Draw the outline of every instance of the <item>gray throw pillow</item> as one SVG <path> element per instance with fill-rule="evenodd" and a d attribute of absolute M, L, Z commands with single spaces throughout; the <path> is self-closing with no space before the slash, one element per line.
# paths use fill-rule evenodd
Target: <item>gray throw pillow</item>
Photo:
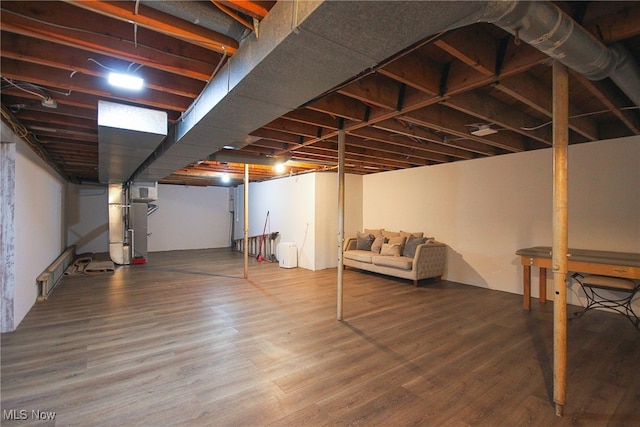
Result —
<path fill-rule="evenodd" d="M 386 241 L 385 237 L 380 233 L 379 233 L 373 242 L 371 246 L 371 251 L 376 253 L 380 253 L 382 246 Z"/>
<path fill-rule="evenodd" d="M 356 249 L 359 250 L 363 250 L 370 251 L 371 249 L 372 244 L 374 240 L 374 236 L 370 234 L 358 232 L 357 235 L 357 244 Z"/>
<path fill-rule="evenodd" d="M 416 250 L 418 245 L 425 243 L 427 239 L 423 237 L 419 238 L 412 235 L 407 240 L 404 246 L 403 250 L 402 255 L 406 257 L 413 258 L 415 255 Z"/>

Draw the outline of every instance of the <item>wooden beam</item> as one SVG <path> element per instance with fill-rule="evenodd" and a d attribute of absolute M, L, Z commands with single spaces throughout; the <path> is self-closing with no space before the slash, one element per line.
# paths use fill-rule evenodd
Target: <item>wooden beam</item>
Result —
<path fill-rule="evenodd" d="M 165 110 L 170 110 L 184 112 L 191 103 L 193 99 L 150 89 L 146 89 L 138 93 L 127 92 L 110 87 L 105 79 L 81 74 L 71 76 L 67 71 L 33 64 L 20 62 L 9 58 L 2 58 L 2 75 L 8 78 L 28 82 L 47 87 L 55 87 L 61 90 L 65 90 L 93 95 L 109 99 L 121 100 L 158 108 Z M 66 96 L 52 93 L 52 97 L 57 100 Z"/>
<path fill-rule="evenodd" d="M 592 35 L 607 45 L 626 39 L 634 37 L 640 34 L 640 3 L 632 1 L 626 1 L 624 2 L 590 2 L 587 11 L 583 25 Z"/>
<path fill-rule="evenodd" d="M 637 111 L 623 110 L 626 106 L 620 95 L 612 93 L 599 83 L 589 80 L 583 76 L 576 73 L 572 73 L 572 76 L 581 84 L 588 89 L 590 93 L 603 103 L 605 107 L 611 111 L 630 131 L 637 135 L 640 134 L 640 116 Z"/>
<path fill-rule="evenodd" d="M 171 53 L 175 51 L 182 52 L 185 48 L 180 48 L 179 41 L 175 40 L 178 44 L 175 48 L 154 46 L 153 47 L 140 43 L 136 44 L 128 38 L 123 36 L 114 36 L 114 31 L 106 28 L 104 33 L 97 33 L 69 28 L 55 24 L 51 24 L 22 16 L 5 9 L 6 5 L 11 2 L 3 2 L 0 20 L 3 30 L 32 37 L 105 55 L 173 73 L 204 81 L 208 80 L 216 67 L 211 63 L 197 61 Z M 38 5 L 45 4 L 53 2 L 23 2 Z M 74 19 L 81 19 L 76 16 L 70 15 Z M 70 21 L 69 26 L 74 25 Z"/>
<path fill-rule="evenodd" d="M 233 19 L 235 20 L 250 30 L 255 31 L 253 23 L 245 19 L 240 15 L 236 13 L 230 8 L 224 5 L 221 1 L 211 0 L 211 2 L 223 12 Z"/>
<path fill-rule="evenodd" d="M 446 52 L 458 59 L 478 72 L 486 76 L 492 76 L 496 74 L 495 70 L 497 47 L 497 43 L 496 39 L 489 35 L 482 26 L 476 25 L 461 28 L 435 41 L 434 44 Z"/>
<path fill-rule="evenodd" d="M 70 73 L 80 73 L 96 77 L 106 77 L 109 72 L 114 71 L 126 72 L 131 62 L 119 60 L 114 58 L 96 53 L 74 48 L 45 40 L 40 40 L 3 31 L 1 40 L 2 58 L 11 58 L 35 64 L 66 70 Z M 205 86 L 203 81 L 148 67 L 144 67 L 139 74 L 144 76 L 145 86 L 152 89 L 187 97 L 196 98 Z"/>
<path fill-rule="evenodd" d="M 528 131 L 523 129 L 532 127 L 537 120 L 521 112 L 514 109 L 513 106 L 503 103 L 485 92 L 481 95 L 475 92 L 468 92 L 457 96 L 449 98 L 443 102 L 443 104 L 472 116 L 476 117 L 482 121 L 488 122 L 530 138 L 537 140 L 549 146 L 552 144 L 552 139 L 551 130 L 543 128 L 538 130 L 534 130 Z"/>
<path fill-rule="evenodd" d="M 261 20 L 265 17 L 276 2 L 274 1 L 257 1 L 235 0 L 221 0 L 214 3 L 220 3 L 230 8 L 256 19 Z"/>
<path fill-rule="evenodd" d="M 420 57 L 419 55 L 406 55 L 386 65 L 378 70 L 379 73 L 429 94 L 435 97 L 439 92 L 439 78 L 442 70 L 442 66 L 427 58 Z"/>
<path fill-rule="evenodd" d="M 346 119 L 358 121 L 364 121 L 366 116 L 367 108 L 362 102 L 344 95 L 337 93 L 333 93 L 307 106 L 307 108 L 313 110 L 325 113 L 333 117 L 342 117 Z"/>
<path fill-rule="evenodd" d="M 521 74 L 500 81 L 494 84 L 494 88 L 510 96 L 550 118 L 552 117 L 552 102 L 545 94 L 545 85 L 537 79 L 527 74 Z M 570 115 L 577 116 L 569 120 L 569 127 L 579 134 L 592 141 L 599 139 L 599 135 L 597 123 L 591 117 L 581 117 L 582 111 L 572 105 Z"/>
<path fill-rule="evenodd" d="M 132 24 L 194 44 L 221 53 L 233 55 L 239 46 L 238 42 L 233 38 L 206 28 L 164 13 L 142 4 L 136 4 L 132 2 L 111 1 L 75 1 L 63 0 L 75 6 L 118 20 Z M 137 5 L 137 14 L 134 10 Z"/>
<path fill-rule="evenodd" d="M 435 105 L 414 111 L 404 115 L 412 122 L 459 137 L 461 137 L 511 152 L 520 152 L 526 149 L 523 138 L 519 138 L 512 134 L 500 133 L 484 137 L 475 136 L 470 134 L 471 129 L 468 125 L 474 123 L 474 119 L 467 115 L 439 105 Z"/>
<path fill-rule="evenodd" d="M 364 77 L 338 90 L 339 93 L 361 101 L 367 105 L 380 107 L 391 110 L 396 110 L 398 105 L 398 100 L 401 88 L 400 83 L 379 74 L 373 74 Z"/>

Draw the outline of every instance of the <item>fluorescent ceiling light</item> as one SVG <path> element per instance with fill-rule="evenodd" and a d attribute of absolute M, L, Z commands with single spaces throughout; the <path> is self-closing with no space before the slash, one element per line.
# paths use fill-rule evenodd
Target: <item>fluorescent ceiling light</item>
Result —
<path fill-rule="evenodd" d="M 144 81 L 143 79 L 132 75 L 111 72 L 108 76 L 108 82 L 113 86 L 122 88 L 135 90 L 139 90 L 143 87 Z"/>

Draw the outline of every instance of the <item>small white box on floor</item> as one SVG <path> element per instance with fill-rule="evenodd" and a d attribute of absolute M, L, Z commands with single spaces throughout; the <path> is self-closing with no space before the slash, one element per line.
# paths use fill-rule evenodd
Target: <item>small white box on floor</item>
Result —
<path fill-rule="evenodd" d="M 297 267 L 297 249 L 295 244 L 291 242 L 281 242 L 278 246 L 278 252 L 279 266 L 283 268 L 293 268 Z"/>

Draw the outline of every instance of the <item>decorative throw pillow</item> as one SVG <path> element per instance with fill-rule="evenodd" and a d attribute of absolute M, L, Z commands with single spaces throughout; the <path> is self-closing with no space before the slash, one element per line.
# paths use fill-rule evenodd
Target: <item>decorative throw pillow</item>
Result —
<path fill-rule="evenodd" d="M 370 234 L 374 235 L 374 237 L 378 235 L 379 234 L 381 234 L 384 229 L 367 229 L 365 228 L 363 233 Z"/>
<path fill-rule="evenodd" d="M 374 240 L 374 236 L 370 234 L 358 232 L 357 235 L 357 244 L 356 249 L 359 250 L 363 250 L 370 251 L 371 249 L 372 244 Z"/>
<path fill-rule="evenodd" d="M 400 256 L 402 252 L 402 248 L 398 243 L 394 244 L 384 243 L 381 248 L 380 255 L 391 256 Z"/>
<path fill-rule="evenodd" d="M 371 251 L 376 253 L 380 253 L 381 251 L 382 246 L 386 241 L 385 237 L 380 233 L 375 237 L 375 238 L 371 246 Z"/>
<path fill-rule="evenodd" d="M 404 246 L 406 242 L 406 237 L 401 236 L 398 236 L 394 237 L 390 237 L 387 242 L 390 244 L 398 244 L 400 248 L 400 255 L 402 254 Z"/>
<path fill-rule="evenodd" d="M 406 257 L 413 258 L 415 255 L 416 250 L 418 245 L 426 242 L 427 238 L 421 237 L 410 236 L 404 246 L 403 250 L 402 255 Z"/>
<path fill-rule="evenodd" d="M 407 239 L 411 236 L 417 237 L 419 238 L 424 237 L 424 233 L 422 232 L 410 232 L 402 231 L 402 230 L 399 232 L 401 236 L 407 237 Z"/>
<path fill-rule="evenodd" d="M 399 234 L 401 233 L 397 232 L 390 231 L 383 229 L 381 231 L 385 238 L 389 239 L 393 237 L 397 237 L 401 235 Z"/>

